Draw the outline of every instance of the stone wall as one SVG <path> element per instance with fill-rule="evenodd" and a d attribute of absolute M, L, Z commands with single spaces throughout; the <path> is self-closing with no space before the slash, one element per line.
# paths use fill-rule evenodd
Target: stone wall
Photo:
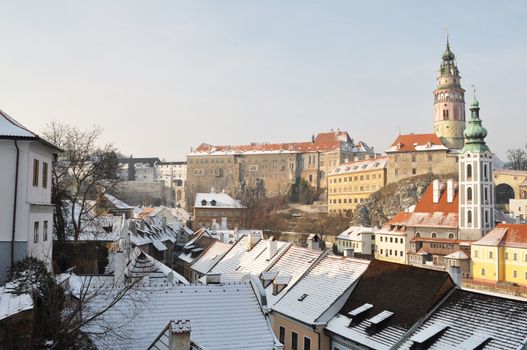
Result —
<path fill-rule="evenodd" d="M 434 151 L 402 152 L 388 153 L 387 176 L 387 182 L 392 183 L 408 177 L 430 173 L 437 174 L 458 173 L 458 159 L 456 154 L 449 153 L 446 151 L 439 151 Z"/>
<path fill-rule="evenodd" d="M 126 181 L 118 184 L 117 189 L 118 194 L 117 195 L 119 199 L 130 205 L 166 205 L 165 187 L 163 182 L 153 182 L 131 181 Z"/>

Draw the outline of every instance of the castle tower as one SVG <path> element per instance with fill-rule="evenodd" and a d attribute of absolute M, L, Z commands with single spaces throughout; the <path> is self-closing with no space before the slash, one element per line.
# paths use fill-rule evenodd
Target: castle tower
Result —
<path fill-rule="evenodd" d="M 436 134 L 448 148 L 459 149 L 463 148 L 463 132 L 465 128 L 465 109 L 464 94 L 465 90 L 461 87 L 459 71 L 455 62 L 455 55 L 451 52 L 447 35 L 446 50 L 442 57 L 442 61 L 437 79 L 437 87 L 434 93 L 434 130 Z"/>
<path fill-rule="evenodd" d="M 470 109 L 471 113 L 471 118 L 464 133 L 465 139 L 465 144 L 459 155 L 459 217 L 460 239 L 479 239 L 491 230 L 494 226 L 494 187 L 492 177 L 492 154 L 484 140 L 487 135 L 487 130 L 482 126 L 479 117 L 479 104 L 475 97 Z"/>

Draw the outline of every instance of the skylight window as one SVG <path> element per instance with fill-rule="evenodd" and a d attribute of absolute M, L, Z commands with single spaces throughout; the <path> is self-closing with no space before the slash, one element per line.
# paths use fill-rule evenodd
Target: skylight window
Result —
<path fill-rule="evenodd" d="M 298 301 L 303 301 L 308 295 L 307 294 L 303 294 L 302 296 L 298 298 Z"/>

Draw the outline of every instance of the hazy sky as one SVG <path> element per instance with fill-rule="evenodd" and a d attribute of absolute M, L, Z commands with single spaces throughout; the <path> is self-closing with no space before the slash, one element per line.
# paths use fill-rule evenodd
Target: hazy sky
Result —
<path fill-rule="evenodd" d="M 522 147 L 527 141 L 527 2 L 523 1 L 305 1 L 224 1 L 49 1 L 0 2 L 0 108 L 31 129 L 39 132 L 49 121 L 58 120 L 84 128 L 96 124 L 105 129 L 102 141 L 114 143 L 123 153 L 138 156 L 157 156 L 171 160 L 181 160 L 189 150 L 203 142 L 214 144 L 237 144 L 262 141 L 277 142 L 309 140 L 312 133 L 338 128 L 348 130 L 352 138 L 365 141 L 379 151 L 385 150 L 399 132 L 432 132 L 432 108 L 435 79 L 445 44 L 445 27 L 449 30 L 452 50 L 456 55 L 468 101 L 472 99 L 471 84 L 476 84 L 483 122 L 489 133 L 487 140 L 492 150 L 504 159 L 507 148 Z"/>

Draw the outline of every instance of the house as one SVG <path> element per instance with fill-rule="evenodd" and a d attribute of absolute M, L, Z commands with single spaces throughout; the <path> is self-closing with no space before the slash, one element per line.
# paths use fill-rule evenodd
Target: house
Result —
<path fill-rule="evenodd" d="M 356 286 L 336 315 L 329 322 L 326 328 L 331 338 L 331 349 L 391 349 L 415 325 L 429 313 L 454 289 L 455 285 L 448 273 L 377 260 L 373 260 L 360 278 Z"/>
<path fill-rule="evenodd" d="M 52 245 L 53 209 L 51 202 L 51 169 L 53 160 L 61 150 L 56 146 L 45 140 L 19 123 L 4 112 L 0 110 L 0 162 L 3 166 L 0 170 L 0 191 L 2 198 L 0 205 L 0 285 L 5 281 L 6 273 L 15 262 L 23 259 L 28 256 L 33 256 L 43 261 L 51 268 Z"/>
<path fill-rule="evenodd" d="M 350 226 L 350 227 L 338 235 L 335 242 L 338 254 L 345 254 L 345 251 L 352 249 L 354 255 L 363 255 L 370 256 L 374 255 L 375 249 L 375 242 L 374 229 L 369 227 L 357 226 Z"/>
<path fill-rule="evenodd" d="M 486 281 L 496 283 L 504 282 L 521 285 L 527 287 L 527 224 L 498 224 L 496 228 L 494 229 L 481 239 L 472 243 L 472 249 L 471 253 L 473 277 L 476 280 Z"/>
<path fill-rule="evenodd" d="M 192 264 L 212 245 L 217 242 L 215 238 L 213 238 L 205 228 L 201 228 L 200 230 L 196 231 L 193 238 L 186 243 L 184 245 L 181 252 L 177 256 L 175 263 L 175 269 L 189 280 L 194 282 L 199 274 L 191 269 Z"/>
<path fill-rule="evenodd" d="M 346 163 L 337 167 L 328 174 L 328 212 L 336 214 L 345 214 L 354 212 L 358 205 L 368 198 L 371 194 L 384 186 L 387 180 L 387 157 L 374 158 Z"/>
<path fill-rule="evenodd" d="M 379 229 L 375 231 L 375 258 L 381 260 L 403 264 L 407 263 L 407 258 L 406 254 L 409 250 L 410 246 L 408 240 L 407 228 L 406 224 L 412 213 L 404 212 L 400 212 Z"/>
<path fill-rule="evenodd" d="M 271 315 L 273 329 L 286 349 L 293 349 L 306 350 L 329 349 L 330 340 L 324 331 L 326 325 L 342 307 L 354 288 L 360 276 L 368 267 L 369 261 L 336 256 L 326 255 L 318 261 L 316 265 L 305 274 L 272 306 Z"/>
<path fill-rule="evenodd" d="M 130 291 L 127 297 L 123 298 L 94 322 L 87 325 L 84 330 L 89 334 L 96 334 L 91 338 L 98 348 L 115 349 L 146 349 L 159 342 L 168 324 L 173 321 L 181 326 L 185 325 L 186 339 L 195 345 L 190 349 L 247 349 L 264 350 L 283 349 L 271 329 L 261 288 L 257 280 L 246 283 L 238 283 L 207 285 L 185 285 L 168 283 L 139 287 Z M 87 317 L 105 307 L 120 290 L 116 287 L 98 288 L 89 302 Z M 104 337 L 97 336 L 101 331 L 106 332 Z"/>
<path fill-rule="evenodd" d="M 192 261 L 191 267 L 192 272 L 190 277 L 192 282 L 196 282 L 210 271 L 224 256 L 232 247 L 232 245 L 228 244 L 218 241 L 209 246 L 198 258 Z"/>
<path fill-rule="evenodd" d="M 226 219 L 230 227 L 228 228 L 241 227 L 246 227 L 246 216 L 247 208 L 238 200 L 233 198 L 225 193 L 219 193 L 211 192 L 209 193 L 197 193 L 194 205 L 194 223 L 198 228 L 204 226 L 210 228 L 214 222 L 221 222 Z"/>

